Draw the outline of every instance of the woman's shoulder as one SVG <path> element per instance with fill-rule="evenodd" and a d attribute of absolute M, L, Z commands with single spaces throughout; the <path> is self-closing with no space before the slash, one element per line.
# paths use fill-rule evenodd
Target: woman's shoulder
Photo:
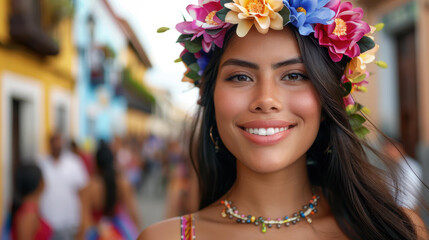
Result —
<path fill-rule="evenodd" d="M 180 217 L 174 217 L 154 224 L 148 227 L 139 235 L 138 240 L 142 240 L 163 239 L 180 239 Z"/>

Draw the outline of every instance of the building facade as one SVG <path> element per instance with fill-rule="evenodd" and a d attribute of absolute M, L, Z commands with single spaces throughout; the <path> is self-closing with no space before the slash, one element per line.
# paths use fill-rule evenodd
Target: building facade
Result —
<path fill-rule="evenodd" d="M 34 161 L 39 153 L 47 153 L 47 139 L 52 131 L 59 131 L 67 136 L 71 136 L 74 130 L 74 107 L 75 103 L 74 90 L 76 84 L 74 63 L 76 59 L 76 52 L 72 40 L 72 22 L 69 17 L 73 14 L 73 3 L 65 1 L 62 5 L 41 4 L 36 1 L 8 0 L 0 2 L 0 133 L 1 137 L 0 142 L 0 176 L 1 182 L 0 215 L 3 219 L 11 203 L 13 180 L 14 173 L 17 167 L 28 161 Z M 62 10 L 62 15 L 53 13 Z"/>

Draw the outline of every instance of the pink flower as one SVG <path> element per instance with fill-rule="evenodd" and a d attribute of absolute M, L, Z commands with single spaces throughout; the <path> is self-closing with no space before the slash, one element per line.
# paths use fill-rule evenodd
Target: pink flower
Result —
<path fill-rule="evenodd" d="M 319 45 L 328 47 L 330 56 L 334 62 L 340 61 L 344 55 L 353 58 L 360 55 L 360 49 L 357 43 L 363 36 L 371 31 L 370 26 L 365 22 L 361 20 L 363 16 L 363 10 L 360 8 L 354 8 L 350 2 L 341 3 L 341 0 L 333 0 L 325 6 L 336 12 L 333 23 L 326 25 L 317 24 L 315 28 L 315 32 L 314 36 L 319 39 Z"/>
<path fill-rule="evenodd" d="M 343 98 L 343 102 L 345 107 L 352 105 L 356 104 L 355 103 L 355 102 L 352 96 L 351 95 L 350 93 L 348 96 L 347 94 L 347 96 Z"/>
<path fill-rule="evenodd" d="M 221 48 L 223 47 L 223 42 L 226 31 L 230 24 L 226 23 L 222 21 L 216 16 L 216 12 L 223 8 L 219 0 L 211 0 L 207 1 L 199 0 L 199 5 L 188 5 L 187 10 L 193 19 L 193 21 L 187 21 L 176 24 L 176 28 L 180 33 L 193 35 L 191 41 L 198 37 L 203 36 L 202 47 L 205 52 L 209 52 L 212 46 L 212 43 Z M 206 30 L 211 31 L 207 32 Z"/>

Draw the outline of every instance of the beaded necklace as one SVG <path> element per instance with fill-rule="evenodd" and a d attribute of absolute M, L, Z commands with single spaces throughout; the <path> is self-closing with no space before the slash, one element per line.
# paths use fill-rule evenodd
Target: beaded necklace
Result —
<path fill-rule="evenodd" d="M 221 216 L 224 218 L 228 217 L 231 219 L 236 218 L 236 223 L 242 223 L 253 224 L 257 227 L 261 223 L 261 230 L 264 234 L 267 230 L 267 225 L 270 229 L 274 224 L 279 228 L 284 224 L 287 228 L 292 224 L 294 225 L 302 219 L 306 219 L 308 223 L 312 224 L 312 220 L 308 215 L 313 215 L 319 211 L 315 208 L 317 207 L 320 196 L 314 194 L 308 204 L 304 205 L 302 210 L 293 214 L 292 217 L 286 216 L 283 219 L 279 217 L 277 220 L 272 220 L 271 218 L 267 218 L 259 217 L 257 218 L 253 215 L 248 215 L 240 214 L 236 206 L 232 206 L 232 201 L 228 201 L 227 199 L 221 201 L 221 204 L 225 206 L 225 207 L 221 213 Z"/>

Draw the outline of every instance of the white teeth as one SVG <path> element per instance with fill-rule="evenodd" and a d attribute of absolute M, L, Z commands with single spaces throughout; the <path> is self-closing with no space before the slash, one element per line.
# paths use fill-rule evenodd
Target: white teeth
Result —
<path fill-rule="evenodd" d="M 282 128 L 245 128 L 245 131 L 250 132 L 248 133 L 262 136 L 268 136 L 273 135 L 280 132 L 284 131 L 288 129 L 288 127 Z"/>

